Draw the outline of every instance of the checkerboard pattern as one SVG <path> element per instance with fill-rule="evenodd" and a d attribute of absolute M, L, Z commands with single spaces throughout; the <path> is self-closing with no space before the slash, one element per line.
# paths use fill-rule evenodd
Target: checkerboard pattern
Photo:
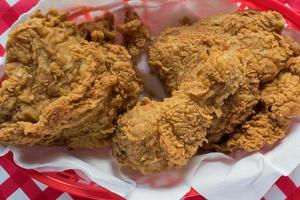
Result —
<path fill-rule="evenodd" d="M 47 186 L 32 178 L 23 173 L 23 172 L 18 166 L 13 163 L 12 158 L 12 154 L 7 154 L 7 155 L 0 157 L 0 199 L 17 200 L 23 199 L 26 200 L 86 200 L 88 199 L 69 194 Z M 283 176 L 275 183 L 262 200 L 296 200 L 300 199 L 300 166 L 292 172 L 289 176 Z M 200 195 L 193 189 L 191 189 L 190 192 L 185 195 L 184 200 L 205 200 L 205 198 Z"/>
<path fill-rule="evenodd" d="M 8 154 L 0 158 L 0 199 L 15 200 L 56 200 L 85 200 L 85 198 L 74 196 L 52 188 L 45 185 L 35 180 L 23 173 L 21 169 L 12 162 L 12 158 L 11 154 Z"/>
<path fill-rule="evenodd" d="M 7 155 L 0 157 L 0 199 L 17 200 L 56 200 L 84 200 L 85 198 L 80 197 L 57 190 L 58 188 L 52 188 L 26 175 L 11 159 L 11 154 L 7 154 Z M 0 0 L 0 60 L 4 53 L 4 40 L 8 33 L 8 29 L 19 17 L 21 15 L 29 10 L 38 3 L 39 0 Z M 300 199 L 300 166 L 288 176 L 283 176 L 275 183 L 262 200 L 281 200 L 285 199 L 290 200 L 295 200 Z M 189 193 L 187 193 L 183 199 L 188 200 L 206 200 L 192 188 Z M 298 9 L 300 4 L 298 0 L 287 0 L 291 5 L 295 5 L 295 9 Z M 3 78 L 2 73 L 0 70 L 0 79 Z"/>

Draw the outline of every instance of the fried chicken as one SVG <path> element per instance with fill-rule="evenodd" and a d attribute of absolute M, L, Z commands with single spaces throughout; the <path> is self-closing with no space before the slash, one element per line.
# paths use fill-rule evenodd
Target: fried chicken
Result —
<path fill-rule="evenodd" d="M 243 149 L 250 152 L 258 150 L 266 144 L 272 144 L 280 139 L 284 137 L 289 127 L 289 123 L 292 117 L 299 116 L 300 114 L 300 57 L 295 58 L 291 58 L 288 63 L 289 70 L 280 73 L 276 79 L 266 85 L 262 91 L 260 100 L 263 108 L 258 112 L 249 120 L 244 122 L 241 127 L 235 130 L 232 137 L 231 137 L 221 145 L 216 145 L 217 149 L 226 152 L 231 152 L 238 149 Z"/>
<path fill-rule="evenodd" d="M 204 20 L 201 20 L 190 27 L 182 28 L 182 27 L 170 29 L 161 34 L 158 40 L 150 50 L 150 62 L 159 72 L 167 87 L 170 90 L 176 89 L 177 85 L 186 80 L 187 73 L 182 73 L 197 64 L 197 59 L 204 59 L 199 54 L 212 49 L 224 49 L 231 48 L 238 49 L 244 56 L 243 62 L 246 66 L 244 74 L 245 78 L 236 94 L 229 97 L 228 101 L 221 107 L 222 111 L 222 115 L 214 118 L 213 125 L 209 128 L 207 140 L 211 143 L 218 142 L 225 133 L 231 133 L 235 127 L 247 119 L 247 117 L 254 113 L 254 107 L 258 104 L 260 94 L 259 87 L 265 83 L 272 80 L 280 71 L 286 67 L 286 60 L 293 55 L 299 54 L 299 45 L 294 41 L 279 34 L 284 25 L 284 20 L 278 13 L 272 12 L 266 12 L 250 11 L 245 13 L 239 12 L 216 16 L 212 16 Z M 188 54 L 182 53 L 182 49 Z M 169 57 L 167 54 L 174 55 Z M 180 28 L 180 34 L 177 33 Z"/>
<path fill-rule="evenodd" d="M 156 69 L 164 82 L 171 97 L 166 99 L 162 102 L 147 101 L 147 103 L 139 105 L 124 115 L 118 122 L 119 128 L 113 142 L 113 153 L 120 163 L 140 171 L 145 174 L 162 171 L 162 170 L 183 167 L 197 151 L 197 149 L 207 143 L 210 147 L 219 142 L 226 135 L 244 135 L 244 131 L 234 134 L 236 127 L 245 122 L 252 115 L 256 113 L 255 109 L 261 100 L 261 89 L 266 84 L 272 81 L 283 70 L 288 68 L 287 60 L 299 54 L 299 45 L 292 40 L 281 35 L 281 31 L 284 27 L 284 18 L 276 12 L 270 12 L 247 11 L 213 16 L 200 20 L 192 25 L 170 28 L 161 33 L 150 47 L 149 63 Z M 265 138 L 272 143 L 281 137 Z M 276 102 L 269 102 L 274 106 Z M 287 116 L 283 120 L 287 123 Z M 290 112 L 285 114 L 290 117 Z"/>
<path fill-rule="evenodd" d="M 124 24 L 121 24 L 117 26 L 117 30 L 122 34 L 124 42 L 124 45 L 128 50 L 131 56 L 135 59 L 144 52 L 148 49 L 148 47 L 150 40 L 150 29 L 141 20 L 136 12 L 130 9 L 128 9 L 125 14 L 125 19 Z"/>
<path fill-rule="evenodd" d="M 148 174 L 168 169 L 183 167 L 197 151 L 198 147 L 205 141 L 206 132 L 212 121 L 213 115 L 220 112 L 219 107 L 227 97 L 236 91 L 243 76 L 243 66 L 240 60 L 239 53 L 235 51 L 227 51 L 221 52 L 211 52 L 212 56 L 207 58 L 205 62 L 199 64 L 194 70 L 194 81 L 183 83 L 178 90 L 174 91 L 171 98 L 167 98 L 162 102 L 158 102 L 146 100 L 138 105 L 128 112 L 118 121 L 119 129 L 116 135 L 113 139 L 114 143 L 113 149 L 113 153 L 120 163 L 128 165 L 140 171 L 144 174 Z M 230 70 L 236 66 L 238 70 Z"/>
<path fill-rule="evenodd" d="M 50 10 L 47 14 L 43 15 L 39 12 L 18 26 L 10 33 L 6 48 L 6 72 L 8 79 L 2 83 L 0 90 L 0 143 L 11 145 L 64 145 L 72 147 L 80 147 L 89 148 L 98 147 L 109 144 L 115 130 L 115 123 L 118 115 L 122 113 L 134 105 L 141 90 L 140 81 L 133 68 L 131 58 L 126 49 L 122 46 L 104 43 L 106 36 L 100 45 L 98 38 L 95 43 L 86 40 L 88 25 L 83 25 L 78 28 L 74 23 L 67 21 L 67 14 L 60 15 L 54 10 Z M 104 27 L 97 21 L 97 27 Z M 100 34 L 103 29 L 99 29 L 96 34 Z M 94 30 L 90 35 L 94 39 Z"/>

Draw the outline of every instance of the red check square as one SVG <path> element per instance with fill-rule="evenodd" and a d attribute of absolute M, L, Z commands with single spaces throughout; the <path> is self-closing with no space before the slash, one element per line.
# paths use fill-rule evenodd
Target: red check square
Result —
<path fill-rule="evenodd" d="M 1 13 L 5 11 L 10 8 L 10 5 L 4 0 L 0 0 L 0 13 Z"/>
<path fill-rule="evenodd" d="M 26 194 L 28 196 L 32 198 L 33 199 L 34 199 L 39 196 L 42 192 L 42 191 L 32 179 L 29 179 L 21 188 Z"/>
<path fill-rule="evenodd" d="M 33 7 L 40 1 L 38 0 L 19 0 L 13 7 L 13 8 L 18 15 L 20 15 L 28 11 Z"/>
<path fill-rule="evenodd" d="M 2 15 L 2 20 L 4 20 L 7 25 L 10 26 L 18 19 L 19 15 L 15 12 L 14 8 L 10 8 L 6 10 Z"/>

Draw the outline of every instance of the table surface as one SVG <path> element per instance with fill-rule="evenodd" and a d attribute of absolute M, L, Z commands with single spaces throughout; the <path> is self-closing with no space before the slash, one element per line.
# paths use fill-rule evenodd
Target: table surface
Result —
<path fill-rule="evenodd" d="M 21 199 L 26 200 L 32 199 L 37 200 L 52 200 L 56 199 L 61 200 L 68 200 L 72 199 L 77 200 L 84 200 L 85 198 L 72 195 L 55 189 L 41 183 L 24 174 L 14 163 L 9 160 L 7 156 L 2 156 L 0 159 L 0 199 L 17 200 Z M 35 5 L 37 4 L 39 0 L 0 0 L 0 57 L 4 55 L 4 48 L 3 41 L 7 34 L 7 29 L 17 20 L 19 16 L 31 9 Z M 300 166 L 292 172 L 289 176 L 282 176 L 272 187 L 263 199 L 266 200 L 281 200 L 286 199 L 290 200 L 295 199 L 300 199 Z M 203 199 L 205 198 L 197 196 L 199 197 L 190 197 L 189 200 Z M 191 191 L 189 195 L 196 195 L 197 191 Z"/>

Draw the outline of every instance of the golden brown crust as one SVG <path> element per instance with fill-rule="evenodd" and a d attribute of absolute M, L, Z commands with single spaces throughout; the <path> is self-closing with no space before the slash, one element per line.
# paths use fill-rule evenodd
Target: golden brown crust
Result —
<path fill-rule="evenodd" d="M 247 117 L 255 113 L 254 109 L 259 100 L 260 91 L 259 88 L 264 83 L 274 79 L 279 72 L 286 67 L 285 63 L 288 58 L 299 53 L 299 45 L 292 40 L 279 34 L 284 24 L 283 18 L 276 12 L 266 12 L 251 11 L 247 12 L 238 12 L 231 14 L 212 16 L 197 22 L 191 26 L 170 28 L 160 34 L 150 49 L 150 63 L 157 70 L 167 86 L 169 93 L 175 89 L 177 89 L 181 82 L 193 80 L 193 70 L 201 60 L 205 60 L 209 55 L 210 51 L 217 49 L 221 50 L 228 49 L 238 49 L 242 55 L 242 61 L 246 67 L 244 73 L 245 78 L 237 92 L 228 99 L 221 107 L 222 114 L 216 117 L 208 131 L 208 141 L 214 143 L 219 141 L 225 133 L 231 133 L 235 127 L 247 119 Z"/>
<path fill-rule="evenodd" d="M 258 150 L 266 144 L 272 144 L 285 136 L 287 132 L 291 118 L 300 115 L 300 64 L 300 59 L 297 57 L 298 63 L 291 66 L 290 72 L 281 72 L 278 77 L 270 83 L 265 86 L 261 93 L 261 99 L 263 106 L 262 110 L 256 114 L 249 120 L 243 123 L 241 127 L 235 130 L 232 137 L 217 147 L 222 151 L 229 152 L 239 149 L 244 149 L 250 152 Z"/>
<path fill-rule="evenodd" d="M 86 22 L 78 25 L 78 27 L 81 37 L 85 38 L 88 41 L 92 41 L 97 42 L 101 44 L 108 43 L 114 43 L 116 39 L 116 34 L 114 26 L 114 18 L 113 14 L 107 12 L 104 16 L 100 17 L 95 17 L 93 21 L 89 22 Z"/>
<path fill-rule="evenodd" d="M 108 143 L 115 129 L 115 122 L 118 115 L 134 105 L 141 90 L 140 83 L 131 63 L 131 58 L 126 49 L 119 45 L 105 44 L 101 46 L 97 43 L 87 41 L 81 37 L 77 28 L 73 23 L 66 21 L 65 15 L 59 15 L 55 10 L 51 10 L 45 15 L 39 13 L 18 26 L 10 33 L 7 45 L 6 68 L 8 79 L 4 81 L 0 90 L 0 140 L 1 144 L 25 145 L 67 145 L 73 147 L 82 147 L 89 148 L 98 147 Z"/>
<path fill-rule="evenodd" d="M 148 174 L 168 169 L 180 168 L 186 165 L 187 163 L 206 139 L 205 138 L 207 130 L 211 123 L 215 114 L 219 112 L 219 107 L 227 97 L 236 91 L 242 78 L 242 65 L 238 56 L 238 52 L 233 51 L 221 52 L 212 52 L 213 56 L 209 57 L 207 61 L 198 65 L 196 76 L 196 81 L 187 82 L 181 85 L 179 90 L 173 92 L 173 96 L 164 100 L 163 102 L 156 102 L 147 100 L 145 104 L 140 104 L 125 114 L 118 122 L 118 131 L 113 141 L 113 153 L 120 163 L 131 167 L 142 172 L 144 174 Z M 239 66 L 237 70 L 231 71 L 232 66 Z"/>
<path fill-rule="evenodd" d="M 201 20 L 190 26 L 185 26 L 169 28 L 161 33 L 154 41 L 150 48 L 149 62 L 158 72 L 165 84 L 171 96 L 162 102 L 149 102 L 145 105 L 139 105 L 119 119 L 119 128 L 113 143 L 114 154 L 119 162 L 145 174 L 162 171 L 162 170 L 183 167 L 197 151 L 197 146 L 201 146 L 208 141 L 208 149 L 214 148 L 220 141 L 225 133 L 229 134 L 228 147 L 232 150 L 241 148 L 248 150 L 256 149 L 267 143 L 273 143 L 286 134 L 286 125 L 291 113 L 286 112 L 279 127 L 278 115 L 272 115 L 274 111 L 266 113 L 269 108 L 274 109 L 282 105 L 285 111 L 283 104 L 272 102 L 267 89 L 277 82 L 283 82 L 283 89 L 286 84 L 294 84 L 298 76 L 291 78 L 286 72 L 289 68 L 288 60 L 299 53 L 299 49 L 296 43 L 279 34 L 284 26 L 284 21 L 281 15 L 275 12 L 267 12 L 249 11 L 213 16 Z M 258 105 L 261 101 L 268 106 L 263 109 Z M 281 80 L 280 76 L 288 76 L 285 81 Z M 295 91 L 295 97 L 299 98 L 299 94 Z M 291 100 L 294 107 L 297 101 Z M 270 93 L 279 89 L 273 88 Z M 292 91 L 298 90 L 296 86 Z M 259 137 L 259 141 L 253 140 Z M 223 145 L 221 148 L 228 148 Z M 265 89 L 261 91 L 265 84 Z"/>
<path fill-rule="evenodd" d="M 125 16 L 125 20 L 124 24 L 119 24 L 121 25 L 117 26 L 117 30 L 123 35 L 124 45 L 126 47 L 130 54 L 133 58 L 134 59 L 136 58 L 148 49 L 148 47 L 150 40 L 150 30 L 142 21 L 135 11 L 134 11 L 130 9 L 126 11 Z"/>

